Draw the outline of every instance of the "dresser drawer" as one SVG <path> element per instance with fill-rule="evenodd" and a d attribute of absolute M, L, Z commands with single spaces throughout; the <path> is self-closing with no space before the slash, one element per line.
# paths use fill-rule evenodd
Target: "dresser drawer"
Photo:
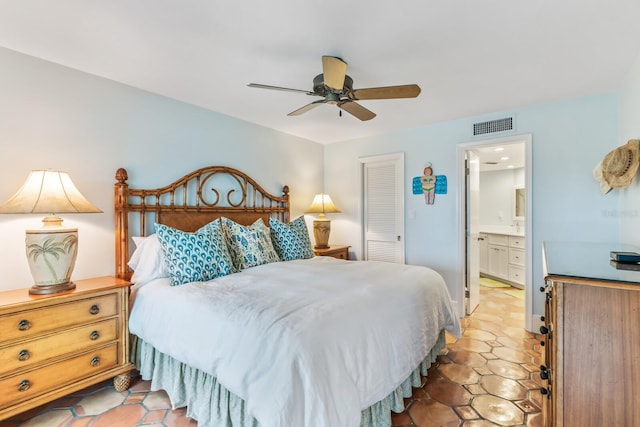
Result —
<path fill-rule="evenodd" d="M 333 255 L 331 255 L 335 258 L 340 259 L 348 259 L 348 252 L 346 249 L 345 251 L 341 251 L 337 252 Z"/>
<path fill-rule="evenodd" d="M 512 247 L 524 249 L 525 247 L 525 237 L 515 236 L 509 236 L 509 246 Z"/>
<path fill-rule="evenodd" d="M 57 358 L 66 354 L 77 353 L 86 351 L 93 347 L 101 346 L 117 339 L 117 333 L 118 319 L 113 318 L 107 320 L 73 329 L 52 334 L 0 348 L 0 377 L 21 369 L 26 369 L 36 364 Z"/>
<path fill-rule="evenodd" d="M 509 264 L 520 266 L 524 267 L 525 263 L 525 251 L 520 249 L 517 249 L 509 248 Z"/>
<path fill-rule="evenodd" d="M 525 281 L 525 273 L 524 268 L 520 267 L 509 266 L 509 281 L 519 284 L 524 285 Z"/>
<path fill-rule="evenodd" d="M 495 234 L 488 234 L 488 242 L 489 244 L 500 245 L 508 246 L 509 242 L 509 236 L 507 235 Z"/>
<path fill-rule="evenodd" d="M 85 377 L 90 377 L 117 365 L 118 360 L 118 344 L 114 344 L 55 363 L 47 365 L 29 372 L 14 375 L 0 380 L 0 409 L 34 397 L 61 386 L 75 381 Z"/>
<path fill-rule="evenodd" d="M 0 316 L 0 345 L 18 339 L 25 339 L 64 328 L 91 322 L 116 315 L 118 307 L 117 294 L 113 293 L 97 297 L 82 299 L 66 303 L 54 305 L 44 308 L 28 310 L 17 313 Z"/>
<path fill-rule="evenodd" d="M 348 260 L 349 258 L 349 250 L 350 246 L 332 246 L 328 248 L 314 248 L 313 250 L 315 256 L 327 256 L 339 259 Z"/>

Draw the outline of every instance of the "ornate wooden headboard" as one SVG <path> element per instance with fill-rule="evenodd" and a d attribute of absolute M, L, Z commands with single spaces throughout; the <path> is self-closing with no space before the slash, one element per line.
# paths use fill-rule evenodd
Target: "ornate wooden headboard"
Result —
<path fill-rule="evenodd" d="M 248 175 L 236 169 L 223 166 L 210 166 L 192 172 L 164 187 L 153 189 L 129 189 L 127 171 L 121 168 L 116 171 L 115 196 L 115 217 L 116 277 L 130 279 L 131 273 L 127 264 L 130 256 L 129 245 L 131 236 L 145 236 L 154 232 L 154 223 L 160 223 L 186 231 L 194 231 L 216 218 L 224 216 L 247 226 L 261 217 L 267 225 L 269 218 L 273 217 L 285 222 L 290 222 L 289 187 L 284 185 L 282 196 L 276 196 L 267 192 Z"/>

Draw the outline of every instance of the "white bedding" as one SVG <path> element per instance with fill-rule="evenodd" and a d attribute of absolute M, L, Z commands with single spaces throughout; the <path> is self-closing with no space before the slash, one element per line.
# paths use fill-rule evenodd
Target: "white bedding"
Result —
<path fill-rule="evenodd" d="M 351 427 L 359 425 L 361 410 L 384 398 L 406 379 L 427 354 L 444 327 L 455 335 L 460 335 L 460 325 L 442 277 L 429 268 L 379 262 L 345 261 L 327 257 L 267 264 L 209 281 L 171 287 L 168 279 L 156 279 L 137 290 L 130 317 L 130 331 L 160 351 L 182 362 L 215 376 L 221 384 L 246 402 L 248 412 L 264 427 L 318 426 Z"/>

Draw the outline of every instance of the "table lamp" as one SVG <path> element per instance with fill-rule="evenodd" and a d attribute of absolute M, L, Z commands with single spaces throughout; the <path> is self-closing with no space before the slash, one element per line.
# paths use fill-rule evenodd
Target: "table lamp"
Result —
<path fill-rule="evenodd" d="M 89 202 L 76 188 L 67 173 L 47 170 L 35 170 L 30 173 L 26 181 L 17 193 L 0 206 L 0 213 L 10 214 L 45 213 L 49 215 L 42 220 L 43 228 L 26 230 L 26 253 L 30 270 L 34 280 L 34 286 L 29 290 L 29 294 L 51 294 L 74 289 L 75 285 L 70 279 L 76 260 L 78 237 L 77 228 L 66 228 L 62 226 L 62 219 L 55 213 L 98 213 L 102 211 Z"/>
<path fill-rule="evenodd" d="M 326 218 L 325 213 L 340 213 L 341 211 L 336 208 L 328 194 L 316 194 L 310 207 L 304 213 L 319 213 L 318 218 L 313 221 L 313 228 L 315 241 L 316 245 L 313 247 L 316 249 L 329 248 L 328 242 L 330 234 L 330 220 Z"/>

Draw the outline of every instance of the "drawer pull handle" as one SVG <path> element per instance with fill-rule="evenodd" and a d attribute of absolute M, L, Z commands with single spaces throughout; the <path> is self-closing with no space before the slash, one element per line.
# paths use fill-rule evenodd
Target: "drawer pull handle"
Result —
<path fill-rule="evenodd" d="M 90 340 L 94 341 L 98 339 L 100 336 L 99 332 L 94 330 L 94 331 L 91 332 L 90 336 Z"/>
<path fill-rule="evenodd" d="M 90 364 L 92 367 L 96 367 L 100 365 L 100 358 L 97 356 L 95 356 L 91 359 Z"/>
<path fill-rule="evenodd" d="M 541 326 L 540 329 L 540 333 L 543 334 L 548 334 L 549 330 L 547 327 L 543 326 Z"/>
<path fill-rule="evenodd" d="M 19 392 L 23 392 L 27 391 L 30 387 L 30 382 L 27 380 L 22 380 L 18 386 L 18 390 Z"/>
<path fill-rule="evenodd" d="M 18 330 L 23 331 L 29 330 L 31 326 L 31 324 L 28 320 L 24 319 L 25 320 L 21 320 L 18 324 Z"/>
<path fill-rule="evenodd" d="M 541 379 L 546 380 L 550 379 L 549 378 L 549 375 L 547 371 L 543 371 L 539 373 L 541 374 L 540 375 Z"/>
<path fill-rule="evenodd" d="M 100 310 L 98 306 L 98 305 L 92 305 L 90 309 L 90 311 L 89 309 L 90 314 L 94 315 L 98 314 Z"/>
<path fill-rule="evenodd" d="M 29 359 L 30 358 L 30 354 L 28 350 L 24 349 L 20 351 L 17 358 L 20 361 L 25 361 Z"/>

